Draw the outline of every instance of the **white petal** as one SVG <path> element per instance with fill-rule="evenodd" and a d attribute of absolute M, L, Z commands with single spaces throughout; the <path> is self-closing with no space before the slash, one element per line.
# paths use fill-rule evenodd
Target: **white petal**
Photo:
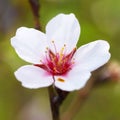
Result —
<path fill-rule="evenodd" d="M 56 49 L 58 53 L 65 44 L 66 46 L 66 51 L 67 53 L 71 52 L 72 49 L 76 47 L 77 42 L 79 38 L 80 32 L 80 26 L 78 21 L 74 15 L 75 14 L 67 14 L 69 15 L 64 14 L 60 14 L 58 15 L 48 22 L 47 26 L 46 27 L 46 34 L 50 42 L 50 46 L 54 53 L 55 49 Z M 52 42 L 50 41 L 54 41 L 55 47 L 54 46 Z"/>
<path fill-rule="evenodd" d="M 55 86 L 62 90 L 67 91 L 79 90 L 80 88 L 84 87 L 89 78 L 90 78 L 91 74 L 90 72 L 86 71 L 83 70 L 83 71 L 78 68 L 73 68 L 67 75 L 59 76 L 55 76 Z"/>
<path fill-rule="evenodd" d="M 34 64 L 40 63 L 40 59 L 42 58 L 45 53 L 46 47 L 47 47 L 46 38 L 45 34 L 39 31 L 32 28 L 28 28 L 22 27 L 18 29 L 17 30 L 16 35 L 11 39 L 11 43 L 13 47 L 14 47 L 16 51 L 19 56 L 20 57 L 24 60 L 31 63 L 36 63 Z"/>
<path fill-rule="evenodd" d="M 81 69 L 85 69 L 89 71 L 91 71 L 95 70 L 106 63 L 107 63 L 110 58 L 110 55 L 109 50 L 110 46 L 109 46 L 108 42 L 107 42 L 103 40 L 98 40 L 93 42 L 92 42 L 85 45 L 84 45 L 77 50 L 75 56 L 74 55 L 75 59 L 75 62 L 77 66 Z"/>
<path fill-rule="evenodd" d="M 38 88 L 50 86 L 53 82 L 53 80 L 52 76 L 50 76 L 47 72 L 40 68 L 35 66 L 29 65 L 25 65 L 27 66 L 23 66 L 16 71 L 15 74 L 16 78 L 21 82 L 24 87 L 29 88 Z"/>

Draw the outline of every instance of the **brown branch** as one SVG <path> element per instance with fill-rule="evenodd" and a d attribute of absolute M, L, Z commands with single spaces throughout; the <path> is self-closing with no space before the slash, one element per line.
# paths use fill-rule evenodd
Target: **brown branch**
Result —
<path fill-rule="evenodd" d="M 41 30 L 42 29 L 39 18 L 40 18 L 39 14 L 40 8 L 39 0 L 29 0 L 30 5 L 32 10 L 35 22 L 35 28 L 39 30 Z"/>
<path fill-rule="evenodd" d="M 54 88 L 52 87 L 54 86 L 50 86 L 49 89 L 49 95 L 50 101 L 51 109 L 53 120 L 60 120 L 59 113 L 59 107 L 60 107 L 58 103 L 58 96 Z"/>
<path fill-rule="evenodd" d="M 51 106 L 51 110 L 53 118 L 53 120 L 60 120 L 60 111 L 59 113 L 60 107 L 61 105 L 67 96 L 68 94 L 68 92 L 63 91 L 59 90 L 61 89 L 55 88 L 52 86 L 50 86 L 49 89 L 50 102 Z"/>
<path fill-rule="evenodd" d="M 49 93 L 50 101 L 51 109 L 53 120 L 59 120 L 60 119 L 59 116 L 59 112 L 60 106 L 64 100 L 67 96 L 68 92 L 65 92 L 58 89 L 52 86 L 50 87 L 49 88 Z M 36 29 L 41 30 L 41 26 L 39 20 L 39 16 L 40 18 L 39 13 L 40 5 L 38 0 L 29 0 L 30 5 L 34 16 L 35 22 L 35 27 Z"/>

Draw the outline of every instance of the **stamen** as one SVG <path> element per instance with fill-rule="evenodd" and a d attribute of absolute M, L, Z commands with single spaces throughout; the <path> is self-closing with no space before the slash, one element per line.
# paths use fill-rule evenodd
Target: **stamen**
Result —
<path fill-rule="evenodd" d="M 56 79 L 60 82 L 65 82 L 65 80 L 61 78 Z"/>
<path fill-rule="evenodd" d="M 57 68 L 54 67 L 53 69 L 55 73 L 59 73 L 59 70 L 58 72 Z"/>
<path fill-rule="evenodd" d="M 54 47 L 56 55 L 57 53 L 57 51 L 54 40 L 51 41 Z"/>
<path fill-rule="evenodd" d="M 66 44 L 64 44 L 64 47 L 66 47 Z"/>
<path fill-rule="evenodd" d="M 40 64 L 36 64 L 36 66 L 40 67 L 52 74 L 53 76 L 56 75 L 60 75 L 65 74 L 70 70 L 72 69 L 73 65 L 75 62 L 75 58 L 73 58 L 73 56 L 76 50 L 76 48 L 73 49 L 69 54 L 65 54 L 66 46 L 66 45 L 65 43 L 59 52 L 58 54 L 57 51 L 54 41 L 51 41 L 52 45 L 53 44 L 55 52 L 54 52 L 48 47 L 46 47 L 44 59 L 39 61 L 42 63 Z M 56 79 L 61 82 L 64 82 L 65 80 L 61 78 Z"/>
<path fill-rule="evenodd" d="M 66 44 L 64 44 L 64 45 L 61 49 L 61 50 L 59 54 L 59 62 L 62 62 L 63 59 L 65 54 L 64 53 L 64 49 L 65 51 Z"/>
<path fill-rule="evenodd" d="M 40 61 L 42 63 L 43 63 L 41 59 Z"/>

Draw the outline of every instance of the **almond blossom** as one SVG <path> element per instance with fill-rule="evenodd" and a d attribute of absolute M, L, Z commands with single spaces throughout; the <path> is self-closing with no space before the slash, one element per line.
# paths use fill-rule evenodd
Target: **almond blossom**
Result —
<path fill-rule="evenodd" d="M 77 49 L 77 43 L 79 38 L 80 32 L 80 27 L 79 23 L 74 14 L 70 13 L 72 14 L 59 14 L 56 16 L 51 20 L 50 20 L 46 26 L 46 32 L 44 33 L 35 29 L 31 28 L 23 27 L 18 28 L 16 34 L 12 39 L 11 37 L 11 43 L 19 57 L 26 61 L 30 63 L 30 65 L 26 65 L 19 68 L 15 73 L 16 78 L 21 82 L 24 87 L 29 88 L 37 88 L 46 87 L 52 85 L 53 85 L 58 88 L 65 91 L 70 91 L 77 90 L 85 86 L 86 83 L 89 79 L 91 75 L 91 72 L 95 70 L 100 67 L 106 63 L 107 63 L 110 58 L 109 47 L 110 49 L 110 47 L 107 41 L 102 40 L 98 40 L 94 41 L 82 46 Z"/>

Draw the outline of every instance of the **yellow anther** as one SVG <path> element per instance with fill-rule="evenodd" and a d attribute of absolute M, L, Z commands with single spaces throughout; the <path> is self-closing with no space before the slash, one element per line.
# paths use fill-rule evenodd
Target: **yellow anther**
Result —
<path fill-rule="evenodd" d="M 65 82 L 65 80 L 61 78 L 56 79 L 60 82 Z"/>

